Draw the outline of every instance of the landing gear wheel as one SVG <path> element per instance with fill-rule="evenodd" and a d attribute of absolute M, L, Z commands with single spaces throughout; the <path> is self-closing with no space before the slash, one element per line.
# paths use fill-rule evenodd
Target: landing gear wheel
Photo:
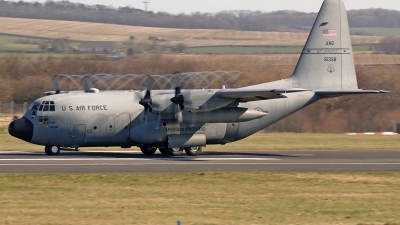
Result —
<path fill-rule="evenodd" d="M 192 156 L 197 156 L 202 152 L 202 148 L 200 147 L 188 147 L 184 149 L 186 150 L 185 151 L 187 155 Z"/>
<path fill-rule="evenodd" d="M 159 149 L 162 154 L 168 156 L 180 156 L 182 154 L 183 150 L 183 148 L 161 148 Z"/>
<path fill-rule="evenodd" d="M 183 148 L 176 147 L 178 148 L 168 148 L 167 150 L 169 154 L 169 155 L 174 156 L 180 156 L 182 154 L 183 150 Z"/>
<path fill-rule="evenodd" d="M 159 151 L 163 154 L 161 155 L 169 156 L 169 153 L 167 148 L 159 148 Z"/>
<path fill-rule="evenodd" d="M 46 145 L 45 148 L 45 153 L 48 155 L 58 155 L 60 152 L 60 148 L 58 146 L 50 145 Z"/>
<path fill-rule="evenodd" d="M 141 147 L 140 148 L 140 149 L 144 155 L 154 155 L 157 149 L 157 148 L 148 147 L 144 146 L 143 146 Z"/>

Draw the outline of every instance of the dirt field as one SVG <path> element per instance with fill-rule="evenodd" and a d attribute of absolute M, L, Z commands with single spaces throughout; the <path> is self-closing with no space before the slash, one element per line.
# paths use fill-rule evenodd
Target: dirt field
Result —
<path fill-rule="evenodd" d="M 22 35 L 35 37 L 54 38 L 63 38 L 67 37 L 74 40 L 101 41 L 112 41 L 121 42 L 128 41 L 131 35 L 136 37 L 135 43 L 151 43 L 148 39 L 149 36 L 153 36 L 163 38 L 170 44 L 184 43 L 190 46 L 205 46 L 228 45 L 301 45 L 305 43 L 308 33 L 270 32 L 254 32 L 223 30 L 199 29 L 173 29 L 144 27 L 117 25 L 69 21 L 44 20 L 32 19 L 10 18 L 0 17 L 0 33 Z M 378 43 L 382 37 L 372 36 L 352 36 L 352 44 L 374 43 Z"/>

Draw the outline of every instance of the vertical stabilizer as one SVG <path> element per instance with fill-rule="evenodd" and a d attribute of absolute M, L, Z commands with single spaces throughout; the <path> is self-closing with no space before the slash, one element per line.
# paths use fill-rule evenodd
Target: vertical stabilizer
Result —
<path fill-rule="evenodd" d="M 325 0 L 315 22 L 294 72 L 291 78 L 293 81 L 293 88 L 303 88 L 315 90 L 341 90 L 358 89 L 357 81 L 352 50 L 347 14 L 345 7 L 342 0 Z"/>

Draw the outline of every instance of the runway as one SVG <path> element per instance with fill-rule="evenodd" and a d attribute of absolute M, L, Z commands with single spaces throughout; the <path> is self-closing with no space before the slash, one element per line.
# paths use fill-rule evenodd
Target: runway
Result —
<path fill-rule="evenodd" d="M 62 152 L 57 156 L 48 156 L 41 152 L 0 152 L 0 173 L 43 173 L 47 174 L 60 173 L 160 173 L 218 171 L 357 171 L 361 172 L 368 171 L 400 171 L 400 152 L 382 151 L 294 151 L 281 151 L 269 152 L 265 151 L 251 152 L 203 152 L 203 154 L 197 157 L 189 157 L 184 154 L 179 157 L 167 157 L 157 153 L 153 156 L 144 156 L 141 152 L 133 151 L 125 152 Z"/>

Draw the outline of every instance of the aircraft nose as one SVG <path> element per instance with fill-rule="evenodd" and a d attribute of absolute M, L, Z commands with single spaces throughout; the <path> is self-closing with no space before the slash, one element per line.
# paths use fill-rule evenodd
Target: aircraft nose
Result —
<path fill-rule="evenodd" d="M 29 142 L 32 140 L 34 127 L 33 123 L 29 120 L 24 117 L 23 118 L 15 120 L 9 124 L 8 130 L 10 135 L 23 140 Z"/>

